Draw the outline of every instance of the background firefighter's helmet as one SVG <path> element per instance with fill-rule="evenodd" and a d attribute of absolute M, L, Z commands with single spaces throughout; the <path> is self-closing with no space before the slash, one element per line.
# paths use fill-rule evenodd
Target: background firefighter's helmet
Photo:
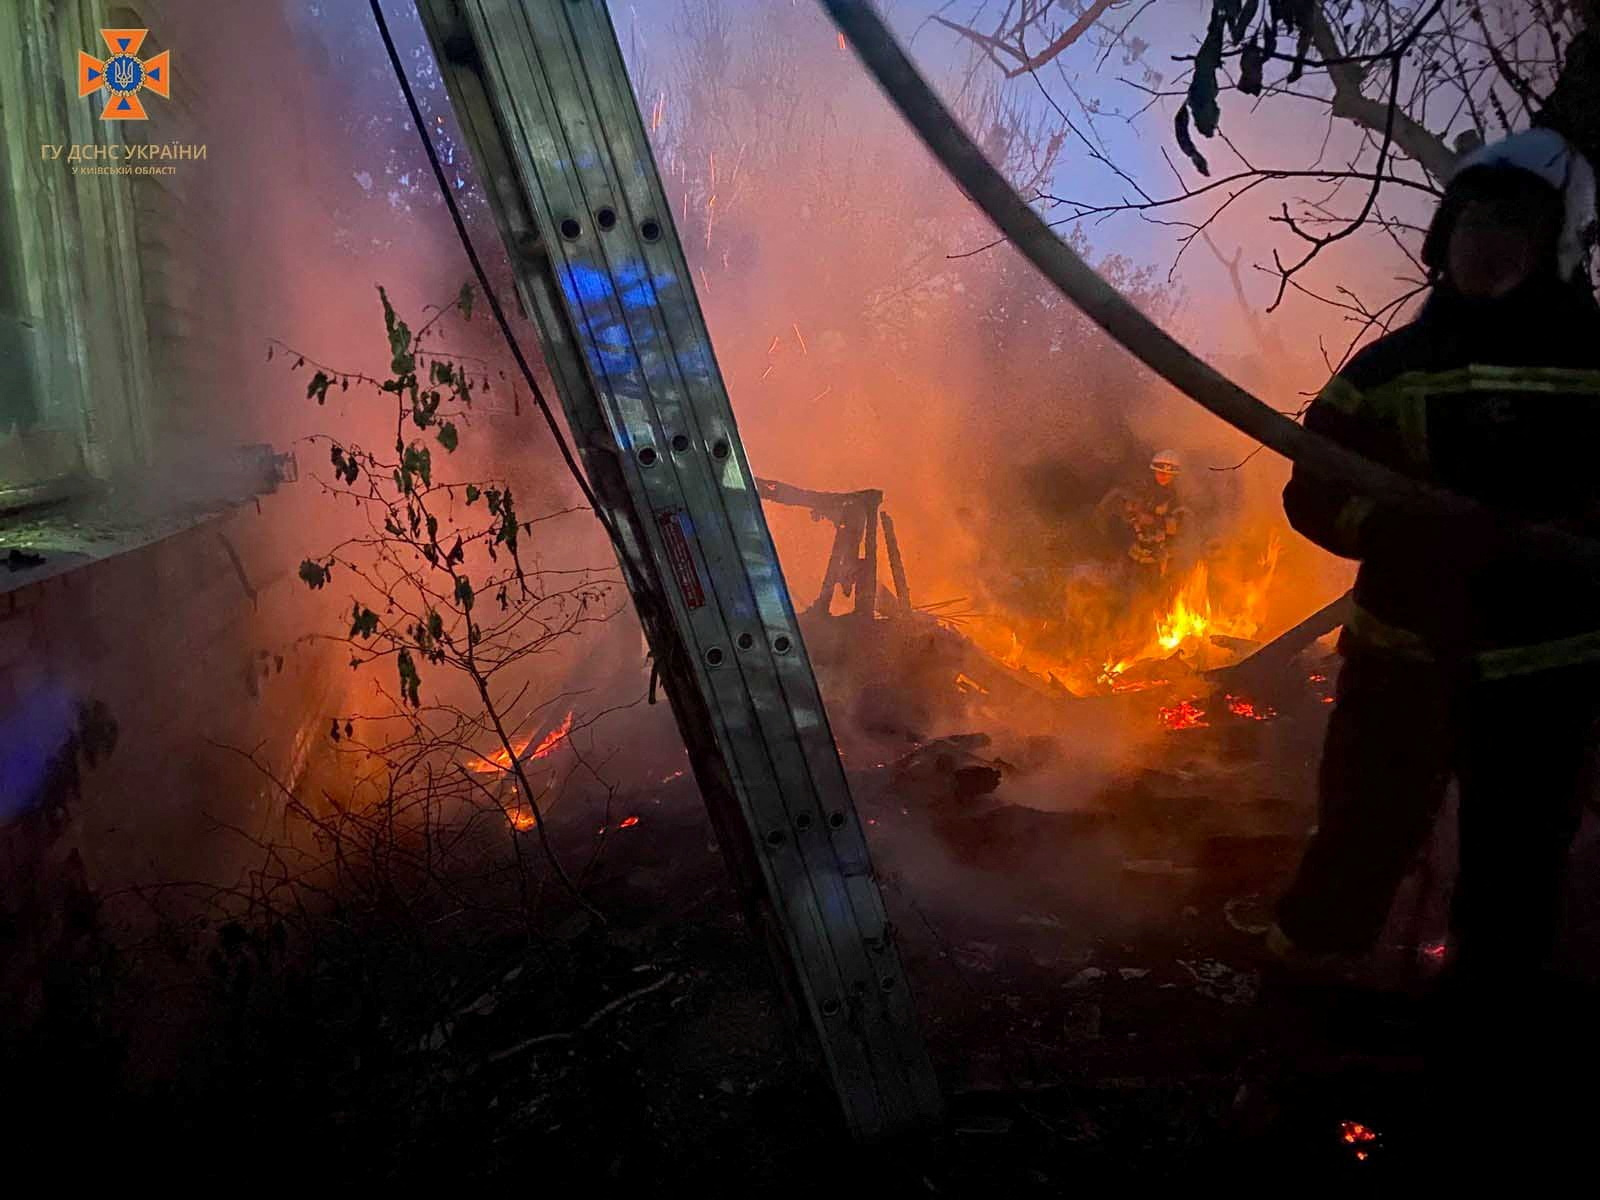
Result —
<path fill-rule="evenodd" d="M 1150 461 L 1150 469 L 1156 473 L 1175 475 L 1181 473 L 1182 467 L 1181 459 L 1175 451 L 1169 450 L 1163 450 L 1155 454 Z"/>
<path fill-rule="evenodd" d="M 1423 261 L 1432 271 L 1442 271 L 1451 232 L 1465 200 L 1494 172 L 1523 172 L 1547 185 L 1560 200 L 1561 228 L 1556 248 L 1556 267 L 1561 280 L 1571 280 L 1586 269 L 1591 236 L 1597 218 L 1595 173 L 1591 164 L 1572 144 L 1554 130 L 1539 128 L 1519 133 L 1477 149 L 1462 159 L 1451 179 L 1426 236 L 1422 254 Z"/>

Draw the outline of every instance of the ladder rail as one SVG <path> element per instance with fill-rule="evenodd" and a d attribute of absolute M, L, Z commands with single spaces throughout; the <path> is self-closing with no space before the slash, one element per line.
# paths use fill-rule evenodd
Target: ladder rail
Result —
<path fill-rule="evenodd" d="M 720 834 L 739 841 L 735 869 L 756 876 L 852 1129 L 864 1137 L 909 1128 L 938 1113 L 938 1095 L 861 827 L 682 250 L 608 14 L 600 0 L 417 0 L 513 257 L 520 294 L 537 326 L 586 468 L 623 536 L 619 551 Z"/>

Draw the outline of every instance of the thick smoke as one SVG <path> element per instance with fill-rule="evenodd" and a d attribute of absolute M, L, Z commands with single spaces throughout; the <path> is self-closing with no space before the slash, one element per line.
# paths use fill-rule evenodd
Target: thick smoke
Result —
<path fill-rule="evenodd" d="M 1004 245 L 915 140 L 814 6 L 777 3 L 743 6 L 685 0 L 668 35 L 617 16 L 635 59 L 636 82 L 757 473 L 825 491 L 881 488 L 898 529 L 918 601 L 965 600 L 962 611 L 984 610 L 1008 576 L 1103 553 L 1089 517 L 1110 488 L 1142 479 L 1153 451 L 1176 448 L 1188 462 L 1187 489 L 1211 511 L 1215 534 L 1223 539 L 1283 525 L 1275 502 L 1284 471 L 1265 457 L 1235 471 L 1252 446 L 1140 369 Z M 1151 232 L 1142 250 L 1096 251 L 1091 228 L 1064 229 L 1140 307 L 1211 352 L 1228 351 L 1224 366 L 1286 408 L 1297 408 L 1319 367 L 1283 350 L 1278 331 L 1264 345 L 1259 320 L 1233 294 L 1199 297 L 1151 265 L 1169 254 L 1165 233 Z M 1082 170 L 1081 153 L 1050 110 L 1006 90 L 983 64 L 942 63 L 930 37 L 918 49 L 962 118 L 1025 193 L 1049 193 L 1060 174 Z M 809 600 L 824 564 L 832 532 L 798 512 L 768 509 L 796 595 Z M 1295 547 L 1272 598 L 1268 624 L 1282 629 L 1338 591 L 1342 575 L 1309 570 Z"/>

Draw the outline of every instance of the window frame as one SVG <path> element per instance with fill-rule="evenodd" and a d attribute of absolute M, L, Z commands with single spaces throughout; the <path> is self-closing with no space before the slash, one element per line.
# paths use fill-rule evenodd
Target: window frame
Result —
<path fill-rule="evenodd" d="M 19 368 L 32 382 L 34 425 L 24 433 L 7 438 L 0 428 L 0 511 L 86 491 L 96 482 L 137 470 L 149 460 L 150 347 L 144 320 L 138 244 L 129 176 L 73 174 L 69 147 L 125 145 L 119 123 L 99 120 L 99 97 L 78 98 L 75 85 L 77 53 L 96 50 L 104 20 L 96 0 L 13 0 L 0 11 L 0 60 L 16 67 L 0 74 L 0 186 L 7 189 L 4 269 L 17 305 L 10 318 L 33 339 L 32 361 Z M 44 146 L 63 147 L 57 159 L 46 157 Z"/>

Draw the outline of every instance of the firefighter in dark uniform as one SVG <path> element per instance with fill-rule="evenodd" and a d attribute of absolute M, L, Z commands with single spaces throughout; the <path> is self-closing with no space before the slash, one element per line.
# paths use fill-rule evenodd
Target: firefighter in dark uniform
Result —
<path fill-rule="evenodd" d="M 1130 572 L 1137 580 L 1161 579 L 1167 575 L 1175 551 L 1181 542 L 1190 513 L 1182 498 L 1177 482 L 1183 466 L 1176 452 L 1168 450 L 1155 454 L 1149 463 L 1149 474 L 1139 486 L 1114 488 L 1098 505 L 1098 514 L 1102 527 L 1116 527 L 1125 542 Z"/>
<path fill-rule="evenodd" d="M 1561 1021 L 1545 999 L 1561 994 L 1548 970 L 1560 929 L 1567 856 L 1592 789 L 1600 690 L 1600 579 L 1592 568 L 1532 552 L 1515 536 L 1515 521 L 1544 523 L 1600 538 L 1600 472 L 1568 465 L 1575 448 L 1600 442 L 1600 312 L 1587 276 L 1585 236 L 1595 218 L 1594 173 L 1586 160 L 1555 132 L 1537 129 L 1484 148 L 1465 159 L 1444 194 L 1422 250 L 1434 288 L 1415 321 L 1366 347 L 1323 389 L 1307 413 L 1305 425 L 1380 463 L 1473 499 L 1504 517 L 1431 518 L 1397 512 L 1297 468 L 1283 495 L 1291 525 L 1325 549 L 1360 562 L 1353 613 L 1342 634 L 1343 665 L 1321 765 L 1319 823 L 1294 880 L 1280 902 L 1267 945 L 1288 961 L 1367 952 L 1382 931 L 1395 893 L 1425 845 L 1451 778 L 1459 785 L 1459 871 L 1451 906 L 1443 1034 L 1452 1073 L 1444 1094 L 1485 1096 L 1491 1079 L 1519 1109 L 1536 1101 L 1533 1070 L 1564 1069 L 1590 1019 Z M 1527 1124 L 1532 1137 L 1547 1138 L 1552 1119 Z"/>
<path fill-rule="evenodd" d="M 1453 899 L 1451 952 L 1462 969 L 1542 965 L 1556 942 L 1566 856 L 1589 791 L 1600 680 L 1600 585 L 1588 568 L 1531 554 L 1495 519 L 1413 517 L 1296 470 L 1283 495 L 1287 516 L 1298 531 L 1331 552 L 1360 561 L 1353 614 L 1341 637 L 1344 662 L 1320 771 L 1320 821 L 1296 878 L 1280 903 L 1271 941 L 1277 951 L 1360 953 L 1374 945 L 1400 883 L 1424 844 L 1452 776 L 1460 788 L 1460 873 Z M 1415 321 L 1366 347 L 1323 389 L 1307 413 L 1306 426 L 1392 468 L 1478 500 L 1498 513 L 1600 536 L 1600 473 L 1564 466 L 1573 449 L 1600 441 L 1600 315 L 1584 267 L 1584 232 L 1594 218 L 1594 175 L 1587 161 L 1554 132 L 1536 129 L 1480 150 L 1465 160 L 1445 194 L 1423 247 L 1435 288 Z"/>

